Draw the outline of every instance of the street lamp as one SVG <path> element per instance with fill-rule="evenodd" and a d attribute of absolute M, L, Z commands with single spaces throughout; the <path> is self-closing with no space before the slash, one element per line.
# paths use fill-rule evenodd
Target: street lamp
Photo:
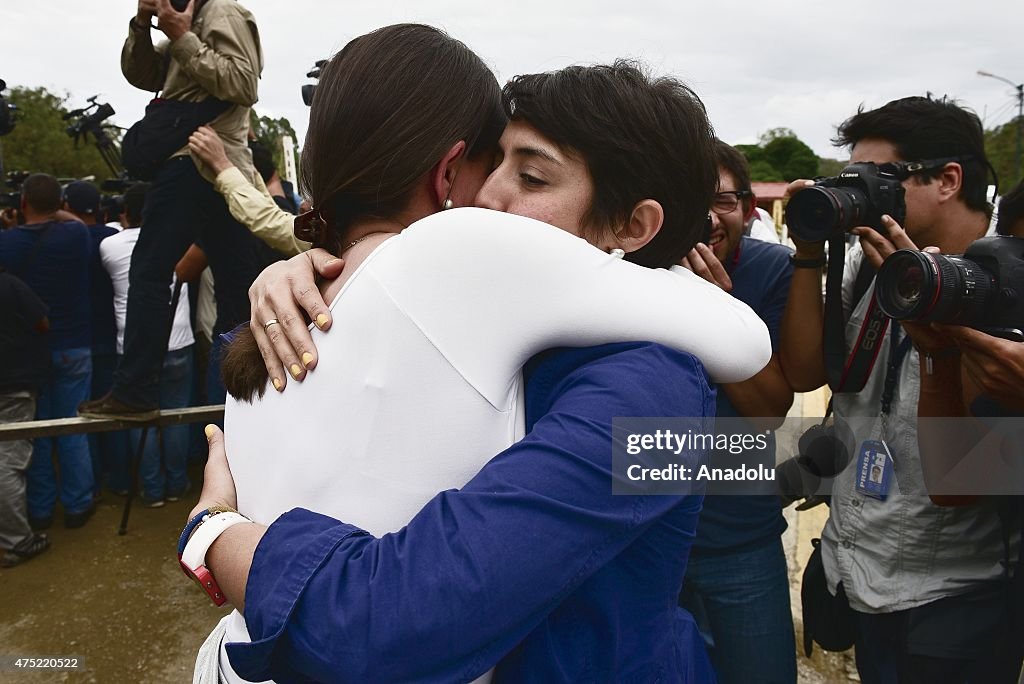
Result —
<path fill-rule="evenodd" d="M 1009 79 L 978 69 L 977 74 L 981 76 L 997 79 L 1010 85 L 1016 90 L 1016 97 L 1018 105 L 1017 128 L 1016 155 L 1015 154 L 1016 178 L 1019 180 L 1022 174 L 1022 129 L 1024 129 L 1024 83 L 1015 83 Z"/>

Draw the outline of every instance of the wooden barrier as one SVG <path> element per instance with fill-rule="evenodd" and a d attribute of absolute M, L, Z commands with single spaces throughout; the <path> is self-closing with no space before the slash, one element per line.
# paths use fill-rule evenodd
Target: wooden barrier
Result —
<path fill-rule="evenodd" d="M 140 459 L 150 429 L 185 424 L 218 422 L 223 420 L 224 405 L 209 405 L 205 406 L 161 410 L 157 416 L 145 421 L 130 421 L 107 418 L 92 418 L 80 417 L 0 424 L 0 441 L 59 437 L 65 435 L 110 432 L 133 429 L 142 429 L 142 436 L 136 449 L 129 439 L 129 449 L 131 476 L 128 495 L 126 499 L 118 534 L 125 536 L 132 503 L 137 493 Z"/>

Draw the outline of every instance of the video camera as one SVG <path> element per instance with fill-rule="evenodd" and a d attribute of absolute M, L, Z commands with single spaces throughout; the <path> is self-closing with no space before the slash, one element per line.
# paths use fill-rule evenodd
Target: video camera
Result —
<path fill-rule="evenodd" d="M 14 171 L 7 173 L 4 185 L 11 191 L 5 192 L 0 192 L 0 208 L 8 208 L 19 209 L 21 202 L 21 187 L 25 180 L 30 174 L 30 172 Z"/>
<path fill-rule="evenodd" d="M 316 84 L 306 84 L 301 86 L 301 92 L 303 101 L 306 106 L 311 106 L 316 88 Z M 306 73 L 307 78 L 319 79 L 323 68 L 326 64 L 328 60 L 317 60 L 313 69 Z"/>
<path fill-rule="evenodd" d="M 107 103 L 97 103 L 98 96 L 92 96 L 86 100 L 90 103 L 88 106 L 65 113 L 62 117 L 64 121 L 73 120 L 65 130 L 68 135 L 76 140 L 90 133 L 95 135 L 97 131 L 102 131 L 102 122 L 114 115 L 115 111 L 112 106 Z"/>
<path fill-rule="evenodd" d="M 968 326 L 990 335 L 1024 342 L 1024 239 L 1006 236 L 990 236 L 974 241 L 962 255 L 944 255 L 905 249 L 898 250 L 888 257 L 879 270 L 876 282 L 876 293 L 880 309 L 888 316 L 898 321 L 933 322 Z"/>
<path fill-rule="evenodd" d="M 14 130 L 17 120 L 16 116 L 17 108 L 16 106 L 7 102 L 2 93 L 6 90 L 6 82 L 0 78 L 0 136 L 4 136 L 10 133 Z"/>

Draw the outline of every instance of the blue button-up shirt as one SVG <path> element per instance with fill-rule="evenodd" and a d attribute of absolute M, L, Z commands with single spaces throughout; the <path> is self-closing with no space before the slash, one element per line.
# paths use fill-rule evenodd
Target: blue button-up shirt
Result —
<path fill-rule="evenodd" d="M 271 525 L 256 550 L 247 584 L 245 616 L 252 642 L 226 645 L 234 671 L 250 680 L 455 682 L 472 680 L 496 665 L 495 680 L 516 682 L 599 681 L 709 682 L 715 680 L 690 616 L 675 604 L 701 507 L 701 496 L 612 496 L 612 417 L 629 416 L 714 416 L 715 395 L 697 358 L 647 342 L 545 352 L 532 360 L 526 371 L 527 437 L 495 457 L 464 488 L 438 493 L 403 530 L 377 538 L 356 527 L 300 508 L 286 513 Z"/>

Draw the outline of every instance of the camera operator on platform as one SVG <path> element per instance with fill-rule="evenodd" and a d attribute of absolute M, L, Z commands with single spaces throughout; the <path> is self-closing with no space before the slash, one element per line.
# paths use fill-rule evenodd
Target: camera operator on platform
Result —
<path fill-rule="evenodd" d="M 79 407 L 82 415 L 142 420 L 152 417 L 159 403 L 159 378 L 171 321 L 170 288 L 175 265 L 193 242 L 199 242 L 209 260 L 217 286 L 218 318 L 214 333 L 225 333 L 249 317 L 247 291 L 256 274 L 279 257 L 232 218 L 222 198 L 212 189 L 213 174 L 205 164 L 190 155 L 185 139 L 181 147 L 157 167 L 147 198 L 142 226 L 132 260 L 123 355 L 110 395 Z M 186 5 L 180 0 L 140 0 L 122 51 L 121 69 L 129 83 L 143 90 L 161 91 L 161 100 L 147 107 L 147 119 L 158 120 L 160 111 L 185 112 L 190 122 L 205 117 L 224 144 L 228 157 L 247 177 L 257 177 L 247 145 L 251 104 L 255 103 L 263 62 L 257 26 L 251 14 L 234 0 L 190 0 Z M 208 393 L 211 404 L 223 399 L 223 387 L 219 381 L 219 363 L 211 363 Z M 177 138 L 176 132 L 158 126 L 150 132 L 146 143 Z M 153 18 L 168 40 L 154 46 L 149 35 Z M 219 346 L 216 341 L 210 359 L 217 358 Z"/>
<path fill-rule="evenodd" d="M 862 682 L 993 682 L 1000 665 L 989 647 L 1007 627 L 1008 615 L 1002 581 L 1004 552 L 999 518 L 993 507 L 983 505 L 955 508 L 936 506 L 925 493 L 916 422 L 921 377 L 919 357 L 940 354 L 926 339 L 912 339 L 892 320 L 878 342 L 879 351 L 861 391 L 834 394 L 835 418 L 870 423 L 871 434 L 856 434 L 850 465 L 834 479 L 829 518 L 822 534 L 823 560 L 830 593 L 846 592 L 857 628 L 856 661 Z M 847 350 L 860 346 L 865 319 L 873 299 L 874 282 L 856 299 L 857 275 L 868 263 L 876 269 L 896 249 L 930 245 L 957 255 L 988 231 L 991 208 L 986 200 L 987 172 L 982 125 L 976 116 L 944 98 L 907 97 L 872 111 L 860 111 L 841 125 L 834 143 L 851 147 L 851 163 L 915 162 L 903 168 L 906 216 L 904 229 L 888 214 L 879 221 L 878 230 L 864 226 L 851 228 L 861 239 L 847 254 L 842 286 L 842 310 Z M 812 244 L 795 238 L 794 272 L 782 328 L 781 359 L 786 376 L 796 391 L 811 391 L 827 382 L 820 266 L 824 265 L 824 238 Z M 891 483 L 885 488 L 859 481 L 860 462 L 873 444 L 889 450 L 883 482 Z M 795 180 L 789 192 L 804 192 L 813 182 Z"/>

